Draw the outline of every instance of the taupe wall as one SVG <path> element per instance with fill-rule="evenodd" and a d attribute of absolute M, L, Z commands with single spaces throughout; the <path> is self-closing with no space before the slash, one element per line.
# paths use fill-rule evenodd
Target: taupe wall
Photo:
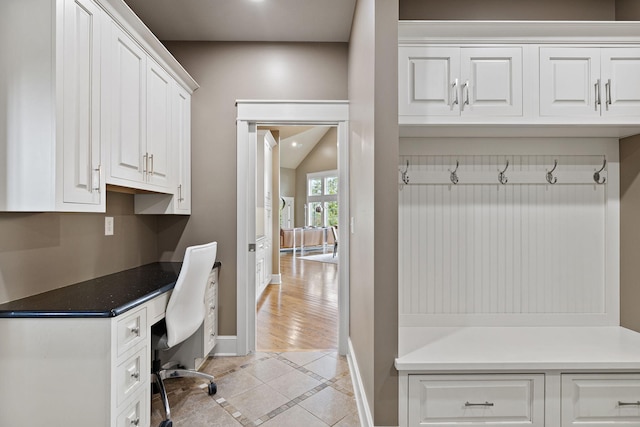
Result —
<path fill-rule="evenodd" d="M 640 20 L 640 1 L 636 0 L 615 0 L 615 20 L 625 20 L 627 21 L 632 20 Z"/>
<path fill-rule="evenodd" d="M 158 260 L 157 245 L 157 216 L 135 216 L 133 208 L 133 195 L 107 192 L 107 214 L 61 213 L 0 213 L 0 303 L 21 298 Z M 114 216 L 114 236 L 104 236 L 104 216 Z"/>
<path fill-rule="evenodd" d="M 220 335 L 236 335 L 236 113 L 235 100 L 240 99 L 347 99 L 347 57 L 348 47 L 346 43 L 245 43 L 223 42 L 167 42 L 166 46 L 201 86 L 192 97 L 192 214 L 188 221 L 169 218 L 159 218 L 159 246 L 162 260 L 179 260 L 186 246 L 209 240 L 218 241 L 218 258 L 222 263 L 219 294 Z"/>
<path fill-rule="evenodd" d="M 620 227 L 622 231 L 620 238 L 620 299 L 621 325 L 640 332 L 640 311 L 637 304 L 640 300 L 640 256 L 640 228 L 637 223 L 640 216 L 640 134 L 632 137 L 620 139 L 620 196 L 621 200 L 620 209 Z"/>
<path fill-rule="evenodd" d="M 287 197 L 295 197 L 295 185 L 296 173 L 295 169 L 285 168 L 280 168 L 280 195 Z"/>
<path fill-rule="evenodd" d="M 398 291 L 397 244 L 397 168 L 398 146 L 397 97 L 397 67 L 392 65 L 397 63 L 397 34 L 398 0 L 358 0 L 356 7 L 349 52 L 350 149 L 350 215 L 355 219 L 350 241 L 350 336 L 368 402 L 374 417 L 374 425 L 397 425 L 398 401 L 397 372 L 393 365 L 397 352 L 398 335 L 397 308 Z"/>
<path fill-rule="evenodd" d="M 616 0 L 610 0 L 484 0 L 480 1 L 476 0 L 400 0 L 400 19 L 409 20 L 429 19 L 434 20 L 616 20 Z M 622 3 L 637 3 L 637 0 L 617 0 Z"/>
<path fill-rule="evenodd" d="M 294 223 L 296 227 L 303 227 L 305 224 L 305 218 L 304 207 L 306 203 L 306 175 L 310 173 L 337 169 L 337 132 L 336 128 L 330 128 L 319 142 L 298 166 L 295 171 L 295 204 Z"/>

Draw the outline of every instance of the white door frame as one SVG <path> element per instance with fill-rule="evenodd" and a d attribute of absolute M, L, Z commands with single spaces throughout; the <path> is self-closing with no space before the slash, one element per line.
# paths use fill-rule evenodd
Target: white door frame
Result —
<path fill-rule="evenodd" d="M 256 159 L 257 125 L 337 125 L 339 186 L 339 221 L 338 298 L 339 322 L 338 339 L 339 353 L 345 355 L 348 349 L 349 321 L 349 180 L 348 101 L 276 101 L 240 100 L 235 102 L 237 107 L 237 332 L 236 351 L 238 355 L 245 355 L 256 350 L 256 328 L 255 249 L 256 235 L 255 231 Z"/>

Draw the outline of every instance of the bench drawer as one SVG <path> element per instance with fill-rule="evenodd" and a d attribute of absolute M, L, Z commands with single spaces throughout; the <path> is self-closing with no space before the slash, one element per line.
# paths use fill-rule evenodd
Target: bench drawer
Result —
<path fill-rule="evenodd" d="M 430 426 L 463 424 L 467 426 L 544 426 L 544 375 L 498 375 L 410 375 L 409 380 L 409 426 Z"/>
<path fill-rule="evenodd" d="M 563 374 L 562 379 L 562 427 L 577 426 L 583 425 L 593 427 L 623 425 L 630 426 L 640 426 L 640 374 Z"/>

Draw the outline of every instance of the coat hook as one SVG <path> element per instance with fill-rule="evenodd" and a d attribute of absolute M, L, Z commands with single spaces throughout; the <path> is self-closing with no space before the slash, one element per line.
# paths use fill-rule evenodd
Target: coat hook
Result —
<path fill-rule="evenodd" d="M 554 166 L 550 171 L 548 170 L 546 174 L 546 179 L 549 184 L 555 184 L 557 181 L 557 177 L 554 177 L 553 173 L 557 167 L 558 163 L 557 160 L 554 160 Z"/>
<path fill-rule="evenodd" d="M 406 161 L 406 166 L 404 171 L 401 171 L 402 179 L 403 183 L 407 185 L 409 184 L 409 177 L 408 173 L 409 165 L 409 160 Z"/>
<path fill-rule="evenodd" d="M 455 185 L 457 185 L 459 181 L 459 179 L 457 175 L 457 171 L 459 166 L 459 162 L 457 160 L 456 162 L 456 166 L 454 170 L 452 172 L 449 168 L 450 176 L 450 178 L 451 182 Z"/>
<path fill-rule="evenodd" d="M 501 171 L 498 169 L 499 174 L 498 176 L 498 180 L 501 184 L 505 185 L 508 181 L 508 179 L 505 175 L 505 173 L 509 166 L 509 162 L 507 159 L 505 169 Z"/>
<path fill-rule="evenodd" d="M 603 172 L 605 168 L 607 163 L 606 158 L 605 158 L 602 166 L 598 171 L 594 173 L 593 177 L 595 182 L 598 184 L 604 184 L 606 181 L 606 177 L 601 177 L 601 173 Z"/>

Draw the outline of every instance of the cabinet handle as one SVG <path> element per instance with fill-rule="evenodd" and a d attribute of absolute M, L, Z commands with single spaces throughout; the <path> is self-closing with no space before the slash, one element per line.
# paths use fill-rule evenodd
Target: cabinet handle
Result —
<path fill-rule="evenodd" d="M 139 372 L 133 372 L 132 374 L 131 372 L 131 377 L 136 380 L 139 379 L 140 375 Z"/>
<path fill-rule="evenodd" d="M 640 406 L 640 401 L 632 402 L 626 402 L 618 401 L 618 405 L 619 407 L 626 406 Z"/>
<path fill-rule="evenodd" d="M 130 424 L 134 426 L 138 426 L 140 422 L 140 420 L 141 419 L 138 418 L 130 420 Z"/>
<path fill-rule="evenodd" d="M 606 90 L 605 91 L 606 100 L 605 102 L 607 112 L 609 110 L 609 106 L 612 104 L 611 91 L 611 79 L 608 79 L 607 83 L 605 85 Z"/>
<path fill-rule="evenodd" d="M 90 192 L 96 191 L 100 192 L 101 184 L 101 165 L 97 165 L 99 166 L 97 168 L 92 170 L 95 174 L 97 171 L 97 178 L 98 176 L 97 182 L 97 186 L 94 186 L 93 184 L 94 180 L 92 179 L 91 191 Z M 92 177 L 93 179 L 93 174 Z"/>
<path fill-rule="evenodd" d="M 143 156 L 143 174 L 145 174 L 146 175 L 148 171 L 148 153 L 145 153 Z"/>
<path fill-rule="evenodd" d="M 465 98 L 462 109 L 461 110 L 464 108 L 464 105 L 470 105 L 469 96 L 469 81 L 467 80 L 464 85 L 463 89 L 465 90 Z"/>
<path fill-rule="evenodd" d="M 466 407 L 493 407 L 494 405 L 495 404 L 487 401 L 486 401 L 483 403 L 471 403 L 467 401 L 464 405 Z"/>
<path fill-rule="evenodd" d="M 149 157 L 151 166 L 149 174 L 152 175 L 154 174 L 154 156 L 152 153 Z"/>
<path fill-rule="evenodd" d="M 602 105 L 601 104 L 601 99 L 600 86 L 601 82 L 600 79 L 598 79 L 595 84 L 595 103 L 594 107 L 595 111 L 598 111 L 598 106 Z"/>
<path fill-rule="evenodd" d="M 452 85 L 452 89 L 454 94 L 454 100 L 451 105 L 452 110 L 453 108 L 453 106 L 459 104 L 458 93 L 458 87 L 457 89 L 458 83 L 458 79 L 456 78 L 453 83 Z"/>
<path fill-rule="evenodd" d="M 178 201 L 180 202 L 184 201 L 184 198 L 182 196 L 182 185 L 181 183 L 178 187 Z"/>
<path fill-rule="evenodd" d="M 131 334 L 135 334 L 135 335 L 139 336 L 140 328 L 136 326 L 137 327 L 130 327 L 130 330 Z"/>

